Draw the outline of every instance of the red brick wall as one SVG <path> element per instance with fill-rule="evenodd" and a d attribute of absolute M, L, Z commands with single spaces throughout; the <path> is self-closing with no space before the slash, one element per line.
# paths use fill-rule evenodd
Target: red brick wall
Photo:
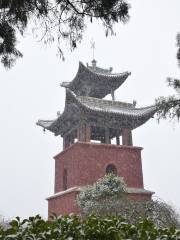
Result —
<path fill-rule="evenodd" d="M 142 201 L 151 200 L 152 194 L 141 194 L 131 193 L 128 195 L 131 200 L 140 201 Z"/>
<path fill-rule="evenodd" d="M 95 181 L 106 174 L 106 168 L 108 164 L 113 164 L 116 166 L 118 175 L 123 177 L 128 187 L 143 188 L 143 180 L 141 160 L 141 152 L 142 148 L 130 146 L 122 146 L 102 144 L 89 143 L 85 143 L 77 142 L 56 156 L 55 157 L 55 192 L 63 191 L 63 185 L 62 181 L 64 168 L 66 168 L 68 173 L 67 180 L 67 187 L 70 188 L 76 186 L 81 186 L 91 184 L 93 184 Z"/>
<path fill-rule="evenodd" d="M 76 203 L 76 199 L 77 191 L 74 191 L 58 196 L 48 200 L 48 216 L 50 217 L 54 212 L 58 217 L 58 215 L 62 215 L 67 214 L 74 213 L 78 214 L 79 212 L 79 211 L 78 207 Z"/>
<path fill-rule="evenodd" d="M 48 214 L 49 218 L 54 213 L 56 213 L 56 215 L 63 215 L 72 213 L 77 214 L 81 213 L 80 212 L 76 203 L 76 197 L 78 193 L 76 190 L 71 192 L 63 194 L 64 195 L 57 196 L 48 200 Z M 142 194 L 132 193 L 128 195 L 131 200 L 139 201 L 143 201 L 150 200 L 151 198 L 151 194 Z"/>

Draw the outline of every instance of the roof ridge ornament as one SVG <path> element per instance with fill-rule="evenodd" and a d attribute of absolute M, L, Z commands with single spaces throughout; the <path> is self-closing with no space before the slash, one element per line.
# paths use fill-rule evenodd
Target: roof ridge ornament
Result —
<path fill-rule="evenodd" d="M 136 107 L 137 103 L 137 101 L 135 100 L 133 100 L 133 106 Z"/>
<path fill-rule="evenodd" d="M 96 70 L 96 68 L 97 64 L 96 66 L 97 61 L 94 59 L 93 58 L 92 63 L 93 70 Z"/>

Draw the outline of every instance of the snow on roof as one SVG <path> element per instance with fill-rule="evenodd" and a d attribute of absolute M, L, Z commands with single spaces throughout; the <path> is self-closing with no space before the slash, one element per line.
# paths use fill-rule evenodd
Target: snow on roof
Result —
<path fill-rule="evenodd" d="M 71 188 L 70 188 L 66 190 L 58 192 L 51 196 L 46 199 L 47 200 L 48 200 L 62 196 L 62 195 L 74 192 L 78 192 L 83 188 L 81 187 L 76 186 Z M 154 194 L 154 192 L 141 188 L 133 188 L 127 187 L 127 193 L 131 194 L 135 193 L 133 194 L 150 194 L 150 195 Z"/>
<path fill-rule="evenodd" d="M 131 129 L 133 129 L 143 124 L 153 116 L 157 110 L 156 106 L 152 106 L 141 108 L 136 108 L 133 104 L 129 103 L 122 102 L 116 101 L 106 100 L 84 96 L 76 96 L 72 91 L 68 90 L 66 92 L 66 103 L 65 108 L 63 113 L 54 120 L 39 120 L 36 124 L 53 132 L 57 135 L 61 134 L 68 129 L 69 130 L 79 121 L 82 115 L 86 114 L 87 117 L 91 117 L 93 113 L 97 118 L 102 118 L 107 121 L 111 128 L 128 127 Z M 111 121 L 107 119 L 111 119 Z"/>
<path fill-rule="evenodd" d="M 121 86 L 130 74 L 130 72 L 116 73 L 112 73 L 110 68 L 109 70 L 90 66 L 86 67 L 83 63 L 79 62 L 79 68 L 77 73 L 74 79 L 70 82 L 63 82 L 60 84 L 61 86 L 69 89 L 79 96 L 89 96 L 99 98 L 103 98 L 113 90 L 113 91 Z"/>

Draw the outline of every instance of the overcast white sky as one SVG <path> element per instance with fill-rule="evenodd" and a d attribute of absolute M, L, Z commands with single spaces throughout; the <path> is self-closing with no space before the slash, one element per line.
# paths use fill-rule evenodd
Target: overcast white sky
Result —
<path fill-rule="evenodd" d="M 158 96 L 173 94 L 175 92 L 167 87 L 165 80 L 169 76 L 180 77 L 180 69 L 177 68 L 175 38 L 180 28 L 180 0 L 175 0 L 131 0 L 130 21 L 127 25 L 119 24 L 115 27 L 117 36 L 106 38 L 102 27 L 95 23 L 88 26 L 81 45 L 73 53 L 66 51 L 66 61 L 62 62 L 56 55 L 56 47 L 46 47 L 32 38 L 29 33 L 19 44 L 19 49 L 23 51 L 24 56 L 11 71 L 7 71 L 0 66 L 0 186 L 0 214 L 9 217 L 18 216 L 26 217 L 38 213 L 47 218 L 47 204 L 45 198 L 53 194 L 54 184 L 54 163 L 53 156 L 62 151 L 62 140 L 48 132 L 44 134 L 41 128 L 35 125 L 37 119 L 51 119 L 55 117 L 58 110 L 63 111 L 65 97 L 64 89 L 59 86 L 60 81 L 71 81 L 77 72 L 79 60 L 84 63 L 92 61 L 92 51 L 90 47 L 92 36 L 96 43 L 95 57 L 101 67 L 113 67 L 114 72 L 130 71 L 132 74 L 116 93 L 116 99 L 132 102 L 135 98 L 138 107 L 151 105 Z M 174 123 L 162 120 L 159 125 L 156 119 L 152 119 L 141 127 L 133 131 L 134 145 L 143 147 L 142 158 L 145 188 L 156 192 L 156 195 L 180 209 L 180 143 L 179 139 L 180 135 L 179 123 Z"/>

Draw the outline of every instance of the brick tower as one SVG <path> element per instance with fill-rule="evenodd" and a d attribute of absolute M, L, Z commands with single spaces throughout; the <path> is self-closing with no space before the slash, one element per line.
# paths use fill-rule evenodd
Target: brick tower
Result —
<path fill-rule="evenodd" d="M 70 82 L 62 82 L 61 86 L 66 89 L 66 99 L 64 112 L 54 120 L 39 120 L 36 124 L 54 133 L 56 136 L 61 135 L 63 139 L 63 151 L 54 157 L 55 161 L 55 190 L 54 195 L 48 198 L 48 212 L 50 216 L 52 213 L 61 214 L 78 213 L 78 209 L 75 200 L 80 187 L 92 184 L 104 175 L 112 172 L 124 178 L 128 188 L 128 193 L 130 198 L 136 200 L 150 200 L 153 192 L 144 189 L 141 156 L 141 147 L 133 146 L 132 135 L 132 130 L 142 125 L 154 115 L 157 109 L 153 106 L 142 108 L 136 108 L 135 103 L 128 103 L 115 101 L 114 91 L 121 86 L 131 73 L 127 72 L 118 74 L 112 73 L 112 68 L 108 69 L 100 68 L 96 66 L 96 61 L 92 60 L 92 66 L 84 66 L 80 61 L 78 71 L 74 79 Z M 107 94 L 111 94 L 113 100 L 107 100 L 103 99 Z"/>

